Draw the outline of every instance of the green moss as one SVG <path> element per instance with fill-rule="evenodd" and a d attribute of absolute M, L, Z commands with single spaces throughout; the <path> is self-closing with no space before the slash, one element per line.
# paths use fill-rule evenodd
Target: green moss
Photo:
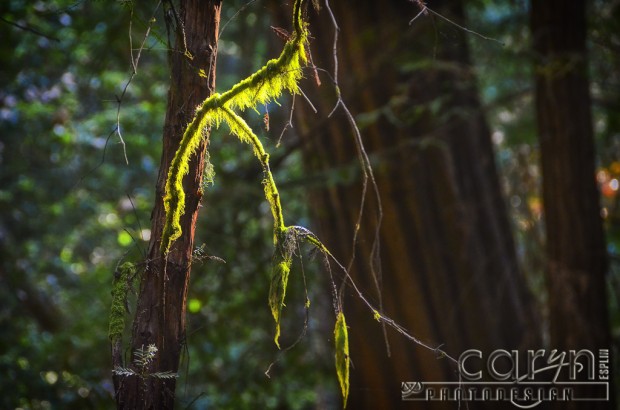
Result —
<path fill-rule="evenodd" d="M 373 310 L 373 317 L 376 321 L 380 322 L 381 318 L 381 317 L 380 313 L 376 310 Z"/>
<path fill-rule="evenodd" d="M 221 110 L 216 109 L 219 102 L 219 94 L 214 94 L 197 110 L 196 117 L 188 126 L 181 141 L 179 148 L 175 154 L 168 172 L 165 188 L 165 194 L 163 200 L 166 213 L 166 219 L 162 235 L 161 248 L 165 255 L 169 250 L 171 245 L 182 233 L 180 218 L 184 212 L 185 202 L 185 194 L 182 183 L 183 177 L 189 172 L 189 159 L 199 145 L 205 128 L 219 126 L 222 120 Z"/>
<path fill-rule="evenodd" d="M 109 338 L 112 343 L 122 338 L 123 330 L 124 332 L 126 311 L 125 304 L 130 284 L 130 280 L 134 277 L 136 270 L 135 265 L 129 262 L 125 262 L 118 268 L 118 272 L 113 281 L 112 294 L 112 302 L 109 319 Z"/>
<path fill-rule="evenodd" d="M 205 159 L 204 172 L 201 187 L 201 193 L 203 193 L 205 189 L 209 187 L 214 185 L 215 181 L 215 170 L 213 164 L 211 163 L 209 151 L 205 152 Z"/>
<path fill-rule="evenodd" d="M 274 341 L 278 348 L 280 348 L 279 340 L 280 334 L 280 325 L 283 307 L 285 306 L 285 299 L 288 280 L 292 263 L 292 256 L 293 252 L 291 247 L 286 247 L 286 229 L 280 234 L 274 235 L 275 248 L 273 258 L 268 302 L 276 325 L 275 330 Z"/>
<path fill-rule="evenodd" d="M 274 221 L 274 240 L 275 248 L 269 302 L 276 324 L 275 341 L 279 348 L 280 320 L 292 261 L 293 247 L 286 244 L 287 230 L 284 221 L 279 193 L 269 166 L 269 157 L 260 140 L 243 119 L 234 111 L 260 106 L 280 97 L 283 92 L 299 93 L 298 82 L 303 75 L 302 66 L 307 61 L 305 51 L 308 33 L 301 18 L 301 5 L 304 0 L 295 0 L 293 16 L 294 35 L 285 45 L 279 57 L 269 61 L 263 67 L 222 94 L 214 94 L 208 98 L 197 108 L 195 116 L 186 129 L 178 149 L 171 163 L 166 181 L 164 203 L 166 218 L 161 244 L 161 250 L 164 255 L 168 253 L 172 244 L 182 233 L 180 219 L 184 212 L 185 204 L 185 194 L 182 183 L 184 176 L 189 172 L 189 159 L 198 147 L 203 137 L 203 130 L 210 127 L 219 127 L 223 121 L 228 125 L 231 133 L 237 136 L 239 140 L 252 146 L 254 154 L 260 162 L 264 173 L 263 184 L 266 198 L 269 203 Z"/>
<path fill-rule="evenodd" d="M 346 407 L 349 390 L 349 366 L 350 362 L 349 355 L 348 330 L 343 312 L 338 313 L 334 332 L 335 344 L 335 363 L 337 374 L 343 398 L 343 407 Z"/>
<path fill-rule="evenodd" d="M 276 324 L 274 340 L 279 349 L 280 325 L 282 309 L 285 305 L 284 302 L 290 269 L 292 260 L 290 255 L 283 255 L 279 258 L 277 252 L 274 256 L 274 261 L 272 271 L 272 275 L 269 294 L 269 305 Z"/>

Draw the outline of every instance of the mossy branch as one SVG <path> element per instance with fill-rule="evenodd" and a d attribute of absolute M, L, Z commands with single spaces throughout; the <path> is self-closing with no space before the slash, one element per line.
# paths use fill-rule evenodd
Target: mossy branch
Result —
<path fill-rule="evenodd" d="M 180 219 L 184 212 L 185 204 L 185 195 L 182 184 L 183 177 L 188 173 L 190 157 L 197 149 L 203 137 L 202 129 L 219 126 L 225 119 L 232 131 L 245 142 L 250 142 L 261 162 L 264 155 L 258 155 L 256 151 L 259 145 L 255 143 L 252 132 L 244 121 L 234 113 L 235 108 L 242 110 L 264 104 L 281 96 L 284 91 L 299 93 L 298 81 L 303 77 L 302 64 L 306 63 L 305 43 L 307 42 L 308 33 L 301 18 L 301 4 L 304 0 L 297 0 L 295 4 L 294 19 L 295 35 L 288 41 L 279 57 L 270 61 L 255 73 L 237 84 L 223 94 L 214 94 L 208 98 L 197 108 L 195 116 L 186 129 L 179 147 L 170 166 L 165 188 L 164 205 L 166 212 L 166 219 L 162 235 L 160 250 L 164 255 L 168 253 L 171 245 L 182 233 Z M 274 180 L 267 168 L 267 180 Z M 278 191 L 270 191 L 267 196 L 273 196 Z"/>
<path fill-rule="evenodd" d="M 242 142 L 252 145 L 254 155 L 259 159 L 264 173 L 264 178 L 263 182 L 266 199 L 268 200 L 274 221 L 274 243 L 278 243 L 278 236 L 284 233 L 286 229 L 283 216 L 279 193 L 269 165 L 269 154 L 267 154 L 260 140 L 243 119 L 237 115 L 229 107 L 223 107 L 222 110 L 224 114 L 223 118 L 229 127 L 232 134 L 236 135 Z"/>
<path fill-rule="evenodd" d="M 280 197 L 269 164 L 269 155 L 265 150 L 260 140 L 244 120 L 235 111 L 259 106 L 278 98 L 285 91 L 295 94 L 300 93 L 298 82 L 303 76 L 302 65 L 307 63 L 305 48 L 308 37 L 308 32 L 302 18 L 302 4 L 304 0 L 296 0 L 293 9 L 293 20 L 294 34 L 284 47 L 279 57 L 269 61 L 255 73 L 235 85 L 229 90 L 221 94 L 216 93 L 208 98 L 197 108 L 195 116 L 186 128 L 179 147 L 171 163 L 166 180 L 164 202 L 166 217 L 160 248 L 163 255 L 167 255 L 173 242 L 182 235 L 180 220 L 185 208 L 185 194 L 183 188 L 183 177 L 188 173 L 190 157 L 197 149 L 203 137 L 203 130 L 214 127 L 219 127 L 223 121 L 229 126 L 231 133 L 237 136 L 239 140 L 252 146 L 253 152 L 261 164 L 264 175 L 263 183 L 266 198 L 270 206 L 274 221 L 274 253 L 269 295 L 269 305 L 276 324 L 274 340 L 279 349 L 280 321 L 295 247 L 300 239 L 304 239 L 326 255 L 332 255 L 315 235 L 305 228 L 294 226 L 287 227 L 284 222 Z M 348 335 L 343 313 L 339 312 L 335 329 L 336 343 L 336 368 L 345 403 L 348 395 L 349 360 L 348 355 Z"/>

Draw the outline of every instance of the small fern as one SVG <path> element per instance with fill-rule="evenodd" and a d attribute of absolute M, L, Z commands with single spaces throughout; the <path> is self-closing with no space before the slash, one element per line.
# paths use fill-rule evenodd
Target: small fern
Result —
<path fill-rule="evenodd" d="M 143 370 L 147 368 L 150 363 L 152 362 L 155 357 L 158 350 L 154 344 L 149 344 L 145 350 L 144 346 L 143 346 L 135 351 L 134 356 L 135 354 L 134 363 L 137 367 Z"/>
<path fill-rule="evenodd" d="M 178 378 L 178 374 L 170 371 L 148 373 L 148 367 L 155 358 L 158 351 L 157 347 L 152 343 L 145 348 L 144 346 L 135 350 L 134 355 L 134 365 L 138 370 L 118 366 L 112 371 L 115 375 L 123 377 L 137 376 L 143 381 L 149 378 L 164 379 L 173 379 Z"/>

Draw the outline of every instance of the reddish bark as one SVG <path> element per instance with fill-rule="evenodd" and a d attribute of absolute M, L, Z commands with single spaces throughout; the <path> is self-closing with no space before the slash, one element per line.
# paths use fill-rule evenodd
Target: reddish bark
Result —
<path fill-rule="evenodd" d="M 162 258 L 160 243 L 165 217 L 163 202 L 164 186 L 171 161 L 178 147 L 185 128 L 194 115 L 194 108 L 213 92 L 215 84 L 215 60 L 220 18 L 221 0 L 182 0 L 177 9 L 178 15 L 171 18 L 176 25 L 175 49 L 170 52 L 171 78 L 166 116 L 163 133 L 163 149 L 159 174 L 156 189 L 156 202 L 152 214 L 152 231 L 146 268 L 142 278 L 133 327 L 131 349 L 133 357 L 136 350 L 154 343 L 159 350 L 148 372 L 178 371 L 180 354 L 185 341 L 185 322 L 186 298 L 190 276 L 194 236 L 197 215 L 201 199 L 201 185 L 204 166 L 204 156 L 208 142 L 206 137 L 191 160 L 189 174 L 183 179 L 186 198 L 185 213 L 181 219 L 183 234 L 172 246 L 166 258 Z M 176 379 L 148 378 L 144 381 L 134 376 L 114 376 L 118 409 L 173 409 Z M 208 79 L 199 75 L 199 68 L 208 72 Z"/>
<path fill-rule="evenodd" d="M 586 38 L 586 0 L 571 1 L 549 0 L 532 2 L 531 19 L 534 50 L 536 54 L 536 107 L 541 156 L 546 237 L 547 275 L 551 347 L 562 351 L 587 349 L 597 354 L 599 349 L 611 349 L 611 344 L 605 281 L 607 257 L 598 192 L 595 179 L 595 152 L 587 65 Z M 612 390 L 612 401 L 562 404 L 561 408 L 615 409 Z M 588 381 L 585 371 L 578 374 L 581 380 Z"/>

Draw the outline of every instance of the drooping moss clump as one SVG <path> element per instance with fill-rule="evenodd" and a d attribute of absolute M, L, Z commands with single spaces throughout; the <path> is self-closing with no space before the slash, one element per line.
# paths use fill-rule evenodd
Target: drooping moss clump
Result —
<path fill-rule="evenodd" d="M 122 335 L 125 327 L 126 303 L 127 294 L 129 290 L 131 277 L 132 279 L 135 275 L 136 271 L 136 266 L 129 262 L 124 262 L 118 269 L 113 280 L 112 295 L 112 304 L 109 319 L 109 338 L 112 343 L 122 339 Z"/>
<path fill-rule="evenodd" d="M 285 246 L 286 240 L 282 239 L 277 241 L 276 248 L 274 252 L 269 294 L 268 302 L 276 325 L 274 340 L 279 349 L 280 347 L 279 339 L 280 335 L 280 325 L 282 309 L 284 306 L 284 302 L 292 260 L 292 251 L 289 247 Z"/>
<path fill-rule="evenodd" d="M 349 366 L 350 362 L 349 355 L 348 330 L 343 312 L 338 313 L 334 332 L 335 346 L 335 361 L 337 374 L 343 398 L 343 407 L 346 407 L 347 400 L 349 392 Z"/>

